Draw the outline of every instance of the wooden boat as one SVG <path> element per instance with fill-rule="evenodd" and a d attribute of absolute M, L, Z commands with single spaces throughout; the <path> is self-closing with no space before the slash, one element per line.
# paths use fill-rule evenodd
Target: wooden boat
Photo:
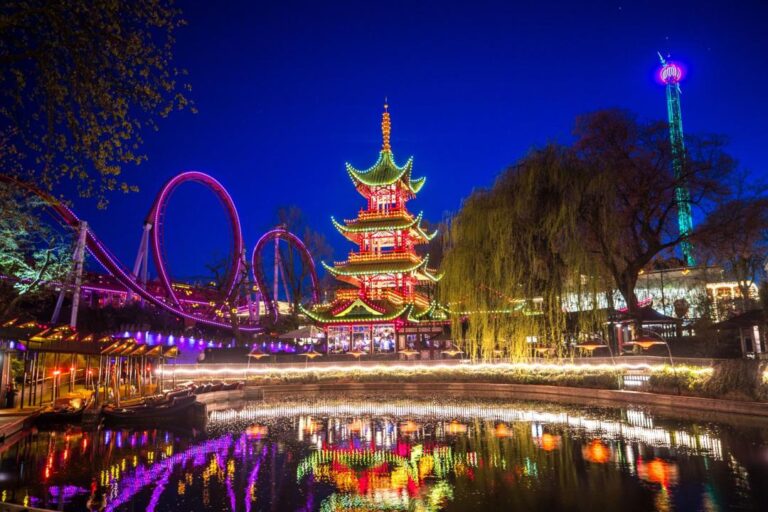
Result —
<path fill-rule="evenodd" d="M 71 423 L 78 423 L 82 420 L 83 414 L 86 409 L 92 402 L 92 397 L 85 399 L 77 397 L 75 398 L 61 398 L 57 399 L 50 405 L 42 409 L 35 418 L 35 424 L 39 426 L 45 425 Z"/>
<path fill-rule="evenodd" d="M 197 404 L 195 396 L 186 391 L 185 394 L 176 394 L 172 396 L 167 396 L 161 400 L 149 400 L 141 404 L 128 406 L 120 406 L 108 405 L 103 407 L 102 414 L 108 422 L 122 422 L 135 423 L 139 422 L 186 421 L 193 421 L 200 413 L 200 407 L 204 408 L 203 404 Z"/>

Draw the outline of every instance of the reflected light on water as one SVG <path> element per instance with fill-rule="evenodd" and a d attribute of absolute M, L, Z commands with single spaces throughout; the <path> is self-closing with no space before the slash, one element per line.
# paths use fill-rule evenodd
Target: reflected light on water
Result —
<path fill-rule="evenodd" d="M 582 452 L 584 459 L 594 463 L 603 464 L 607 463 L 611 458 L 612 453 L 611 448 L 607 446 L 599 440 L 597 439 L 590 442 L 587 446 L 583 447 Z"/>
<path fill-rule="evenodd" d="M 537 403 L 458 403 L 448 404 L 368 400 L 356 402 L 258 402 L 239 409 L 212 413 L 207 431 L 199 435 L 174 431 L 126 429 L 32 433 L 0 454 L 4 477 L 0 481 L 1 500 L 52 509 L 121 511 L 142 510 L 152 511 L 195 510 L 199 512 L 234 510 L 258 511 L 275 509 L 331 512 L 345 510 L 507 510 L 512 502 L 558 510 L 680 510 L 676 503 L 687 484 L 709 490 L 685 503 L 693 509 L 706 508 L 714 499 L 749 500 L 749 473 L 717 426 L 669 421 L 641 411 L 594 410 Z M 600 488 L 587 502 L 581 500 L 585 488 Z"/>

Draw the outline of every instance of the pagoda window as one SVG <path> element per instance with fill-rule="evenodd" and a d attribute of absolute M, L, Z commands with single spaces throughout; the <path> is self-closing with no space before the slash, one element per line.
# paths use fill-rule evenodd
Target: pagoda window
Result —
<path fill-rule="evenodd" d="M 371 353 L 371 327 L 366 325 L 361 326 L 357 326 L 352 326 L 351 337 L 352 335 L 352 349 Z"/>
<path fill-rule="evenodd" d="M 348 326 L 336 327 L 328 327 L 327 348 L 329 353 L 340 353 L 349 352 L 351 345 L 350 330 Z"/>
<path fill-rule="evenodd" d="M 384 324 L 380 325 L 374 325 L 372 329 L 372 339 L 374 352 L 381 352 L 385 353 L 390 352 L 394 352 L 395 348 L 395 329 L 393 324 Z"/>

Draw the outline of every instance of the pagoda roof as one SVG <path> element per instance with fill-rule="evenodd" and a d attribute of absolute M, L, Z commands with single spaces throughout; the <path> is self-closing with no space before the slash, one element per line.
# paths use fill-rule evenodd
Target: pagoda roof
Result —
<path fill-rule="evenodd" d="M 423 217 L 423 212 L 421 212 L 415 217 L 400 215 L 389 217 L 378 218 L 349 221 L 345 224 L 339 223 L 333 216 L 331 219 L 334 226 L 341 234 L 348 238 L 353 234 L 358 233 L 375 232 L 385 230 L 395 230 L 408 229 L 412 228 L 418 236 L 426 241 L 430 240 L 436 236 L 437 230 L 430 234 L 424 231 L 421 225 Z"/>
<path fill-rule="evenodd" d="M 451 312 L 447 307 L 440 304 L 436 301 L 432 301 L 428 308 L 419 310 L 414 309 L 408 313 L 408 320 L 413 323 L 426 322 L 444 321 L 448 319 Z"/>
<path fill-rule="evenodd" d="M 355 186 L 360 190 L 361 187 L 371 187 L 391 185 L 400 182 L 413 194 L 418 193 L 425 184 L 426 177 L 413 179 L 411 175 L 413 163 L 413 157 L 410 157 L 403 166 L 399 166 L 395 163 L 393 155 L 391 150 L 382 149 L 377 160 L 370 168 L 364 170 L 360 170 L 346 162 L 346 169 Z"/>
<path fill-rule="evenodd" d="M 366 301 L 359 298 L 351 301 L 344 301 L 340 304 L 334 303 L 309 309 L 299 305 L 301 312 L 320 324 L 369 323 L 389 322 L 402 317 L 408 317 L 413 308 L 412 304 L 397 305 L 384 301 Z"/>
<path fill-rule="evenodd" d="M 369 300 L 361 298 L 347 300 L 337 300 L 329 304 L 319 305 L 308 309 L 299 304 L 301 311 L 314 321 L 323 324 L 352 324 L 389 322 L 399 318 L 403 319 L 410 323 L 446 323 L 451 313 L 446 307 L 433 300 L 428 307 L 421 306 L 415 303 L 408 303 L 400 305 L 384 300 Z"/>
<path fill-rule="evenodd" d="M 370 275 L 392 273 L 406 273 L 416 271 L 423 268 L 426 269 L 429 257 L 427 257 L 415 262 L 410 259 L 377 261 L 377 260 L 354 262 L 350 262 L 337 266 L 331 266 L 323 262 L 321 262 L 325 269 L 335 276 L 349 276 Z"/>

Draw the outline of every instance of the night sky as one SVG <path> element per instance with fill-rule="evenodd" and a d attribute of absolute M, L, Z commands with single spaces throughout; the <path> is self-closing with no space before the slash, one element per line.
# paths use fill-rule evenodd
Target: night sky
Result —
<path fill-rule="evenodd" d="M 363 203 L 345 172 L 344 161 L 365 169 L 376 160 L 381 142 L 379 123 L 384 97 L 389 97 L 393 128 L 392 142 L 395 158 L 400 164 L 413 154 L 415 176 L 427 175 L 427 184 L 410 207 L 434 221 L 457 208 L 474 187 L 489 186 L 500 171 L 531 149 L 550 141 L 568 142 L 575 115 L 607 107 L 628 108 L 646 119 L 666 118 L 664 90 L 653 78 L 658 68 L 657 49 L 686 64 L 682 101 L 685 132 L 723 134 L 730 140 L 729 152 L 757 177 L 768 174 L 765 164 L 768 145 L 768 107 L 765 90 L 768 79 L 768 1 L 575 2 L 427 2 L 420 1 L 358 2 L 180 2 L 189 24 L 179 32 L 176 64 L 188 69 L 199 114 L 179 113 L 161 122 L 159 133 L 146 133 L 148 161 L 123 175 L 142 190 L 130 196 L 114 195 L 108 211 L 97 211 L 89 201 L 77 200 L 75 209 L 126 264 L 132 264 L 138 246 L 142 221 L 162 183 L 181 170 L 198 170 L 211 174 L 226 186 L 237 203 L 248 248 L 273 224 L 276 206 L 294 203 L 302 208 L 315 228 L 326 233 L 340 260 L 350 247 L 330 225 L 330 216 L 353 218 Z M 172 272 L 179 277 L 204 274 L 204 263 L 228 248 L 228 230 L 222 208 L 201 186 L 189 184 L 176 191 L 167 215 L 166 238 Z"/>

